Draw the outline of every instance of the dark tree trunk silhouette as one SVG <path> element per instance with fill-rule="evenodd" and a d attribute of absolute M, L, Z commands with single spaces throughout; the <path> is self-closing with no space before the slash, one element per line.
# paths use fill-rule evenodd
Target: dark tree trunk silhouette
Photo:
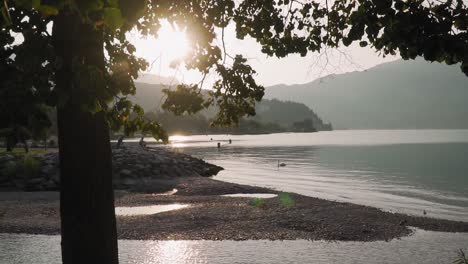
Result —
<path fill-rule="evenodd" d="M 29 153 L 29 147 L 27 141 L 28 140 L 25 140 L 23 136 L 20 135 L 19 138 L 19 143 L 20 141 L 23 145 L 23 147 L 25 151 L 25 153 Z"/>
<path fill-rule="evenodd" d="M 12 152 L 13 150 L 13 143 L 11 137 L 6 137 L 5 141 L 6 149 L 7 152 Z"/>
<path fill-rule="evenodd" d="M 27 141 L 23 141 L 23 142 L 25 153 L 29 153 L 29 147 Z"/>
<path fill-rule="evenodd" d="M 104 71 L 104 58 L 102 32 L 91 26 L 83 24 L 78 17 L 64 10 L 54 19 L 53 34 L 53 45 L 58 56 L 60 66 L 56 73 L 56 88 L 59 93 L 68 94 L 68 99 L 59 103 L 57 108 L 61 181 L 60 202 L 61 227 L 62 241 L 62 257 L 63 263 L 104 263 L 109 264 L 118 263 L 118 259 L 116 225 L 112 184 L 112 165 L 109 132 L 104 113 L 100 112 L 93 114 L 82 110 L 80 102 L 84 93 L 73 81 L 74 76 L 73 63 L 82 62 L 87 66 L 95 66 Z"/>

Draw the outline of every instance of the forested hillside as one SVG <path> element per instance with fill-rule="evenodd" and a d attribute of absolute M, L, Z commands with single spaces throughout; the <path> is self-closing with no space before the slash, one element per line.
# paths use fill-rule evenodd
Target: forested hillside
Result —
<path fill-rule="evenodd" d="M 158 84 L 140 83 L 136 83 L 137 89 L 137 93 L 132 99 L 142 106 L 147 113 L 147 117 L 162 123 L 167 130 L 171 133 L 188 133 L 192 134 L 201 133 L 250 133 L 250 134 L 294 131 L 299 132 L 313 132 L 319 130 L 332 130 L 331 125 L 323 122 L 321 118 L 315 114 L 313 110 L 301 103 L 297 103 L 289 101 L 285 102 L 278 100 L 262 100 L 256 107 L 257 115 L 241 121 L 238 127 L 224 128 L 216 128 L 210 127 L 211 119 L 216 111 L 216 109 L 207 109 L 198 114 L 191 116 L 174 116 L 173 114 L 165 112 L 160 108 L 164 99 L 162 89 L 170 86 Z"/>

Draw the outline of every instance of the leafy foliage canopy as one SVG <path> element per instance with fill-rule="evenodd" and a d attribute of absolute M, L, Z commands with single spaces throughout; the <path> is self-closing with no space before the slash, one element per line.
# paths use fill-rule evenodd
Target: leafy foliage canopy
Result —
<path fill-rule="evenodd" d="M 294 53 L 305 56 L 310 52 L 318 52 L 327 47 L 348 46 L 355 42 L 362 46 L 369 46 L 385 54 L 398 54 L 405 59 L 412 59 L 422 55 L 427 61 L 437 61 L 449 64 L 460 63 L 462 71 L 468 75 L 468 9 L 462 0 L 433 1 L 417 0 L 344 0 L 326 1 L 274 0 L 269 1 L 245 0 L 238 3 L 233 0 L 210 1 L 206 0 L 82 0 L 78 1 L 62 0 L 2 0 L 1 13 L 0 43 L 3 48 L 0 52 L 2 79 L 2 94 L 12 89 L 20 89 L 25 94 L 23 103 L 32 105 L 28 112 L 37 112 L 41 105 L 59 107 L 72 98 L 78 101 L 84 111 L 94 112 L 105 111 L 112 129 L 130 134 L 138 130 L 153 134 L 158 139 L 166 140 L 167 136 L 157 123 L 145 120 L 143 110 L 129 101 L 128 97 L 135 93 L 134 79 L 148 67 L 148 62 L 136 56 L 136 48 L 127 38 L 127 33 L 133 29 L 144 35 L 156 35 L 163 19 L 187 30 L 192 47 L 190 54 L 185 58 L 185 66 L 189 69 L 195 69 L 204 74 L 215 73 L 218 77 L 211 92 L 201 95 L 201 84 L 179 85 L 176 90 L 166 90 L 167 97 L 164 107 L 178 114 L 193 113 L 212 105 L 220 107 L 214 125 L 228 125 L 238 122 L 240 117 L 255 115 L 255 103 L 262 99 L 265 89 L 254 81 L 255 70 L 250 67 L 242 55 L 231 56 L 226 52 L 223 41 L 218 41 L 219 34 L 231 23 L 235 23 L 237 38 L 251 37 L 261 44 L 263 52 L 270 56 L 284 57 Z M 54 74 L 61 65 L 61 58 L 55 54 L 51 40 L 50 24 L 59 23 L 57 17 L 64 13 L 79 15 L 82 21 L 89 24 L 102 33 L 105 51 L 105 72 L 77 59 L 74 63 L 74 85 L 78 94 L 54 89 Z"/>

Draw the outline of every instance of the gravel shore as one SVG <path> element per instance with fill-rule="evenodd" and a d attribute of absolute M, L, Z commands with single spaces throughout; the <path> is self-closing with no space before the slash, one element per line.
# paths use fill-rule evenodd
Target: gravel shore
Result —
<path fill-rule="evenodd" d="M 334 202 L 300 195 L 292 193 L 284 194 L 264 188 L 227 183 L 204 177 L 181 177 L 166 183 L 166 188 L 175 188 L 179 191 L 172 195 L 160 195 L 153 193 L 116 192 L 116 206 L 132 206 L 176 204 L 189 204 L 187 208 L 150 215 L 117 217 L 118 234 L 120 239 L 183 240 L 237 240 L 260 239 L 278 240 L 301 239 L 318 240 L 363 241 L 389 240 L 411 234 L 410 226 L 426 230 L 450 232 L 468 232 L 468 223 L 420 217 L 384 212 L 375 208 L 347 203 Z M 60 234 L 60 229 L 58 192 L 21 193 L 17 192 L 0 192 L 0 233 Z M 220 195 L 233 193 L 277 193 L 278 197 L 264 199 L 224 197 Z"/>

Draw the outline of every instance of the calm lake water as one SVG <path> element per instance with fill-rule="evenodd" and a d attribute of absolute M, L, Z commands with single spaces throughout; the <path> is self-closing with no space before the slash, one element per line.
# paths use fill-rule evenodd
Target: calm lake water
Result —
<path fill-rule="evenodd" d="M 416 231 L 415 235 L 388 242 L 346 242 L 306 241 L 302 240 L 290 241 L 158 241 L 119 240 L 119 255 L 120 263 L 127 264 L 184 264 L 188 263 L 231 264 L 268 264 L 279 263 L 283 264 L 292 263 L 302 264 L 307 263 L 341 263 L 345 264 L 380 263 L 422 263 L 426 264 L 439 263 L 451 263 L 455 259 L 458 248 L 468 249 L 468 234 L 454 234 L 420 231 Z M 0 264 L 60 264 L 60 236 L 54 236 L 5 234 L 0 234 Z"/>
<path fill-rule="evenodd" d="M 324 198 L 374 206 L 386 210 L 422 215 L 422 210 L 427 210 L 428 216 L 468 221 L 468 130 L 410 130 L 404 131 L 339 131 L 327 132 L 238 136 L 225 135 L 207 136 L 173 137 L 170 147 L 203 158 L 226 169 L 215 178 L 226 181 L 263 186 Z M 121 263 L 310 263 L 451 263 L 460 247 L 468 252 L 468 233 L 447 233 L 416 230 L 413 235 L 388 242 L 368 242 L 282 241 L 141 241 L 128 240 L 119 241 L 119 251 Z M 0 234 L 0 263 L 11 264 L 39 264 L 60 263 L 60 236 Z M 278 167 L 278 162 L 285 163 L 286 167 Z M 222 142 L 222 146 L 218 151 L 216 144 Z"/>
<path fill-rule="evenodd" d="M 468 130 L 389 130 L 355 131 L 354 130 L 312 133 L 288 133 L 264 135 L 229 135 L 173 137 L 170 147 L 201 158 L 225 168 L 216 178 L 224 181 L 269 187 L 280 190 L 329 199 L 373 206 L 386 210 L 418 215 L 422 215 L 424 209 L 428 216 L 442 218 L 468 221 Z M 221 149 L 217 149 L 217 142 L 221 142 Z M 286 167 L 278 167 L 278 163 L 284 163 Z M 232 139 L 232 145 L 227 141 Z"/>

